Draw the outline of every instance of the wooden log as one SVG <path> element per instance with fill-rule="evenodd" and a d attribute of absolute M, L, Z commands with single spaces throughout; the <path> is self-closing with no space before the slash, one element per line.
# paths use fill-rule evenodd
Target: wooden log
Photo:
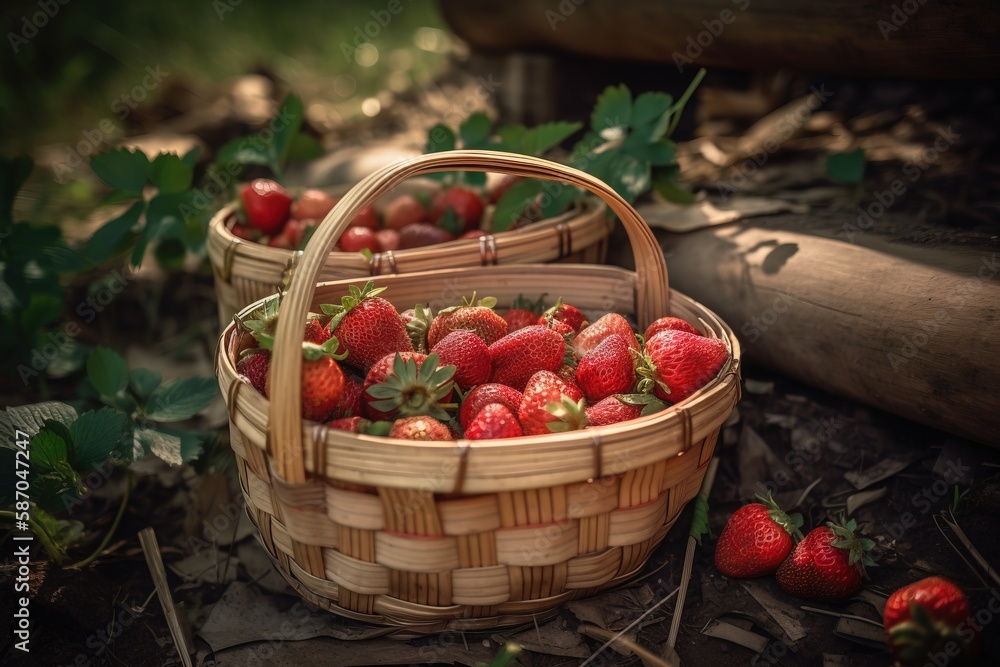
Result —
<path fill-rule="evenodd" d="M 862 229 L 855 214 L 824 217 L 791 215 L 764 217 L 683 234 L 658 233 L 665 250 L 671 285 L 713 309 L 735 330 L 743 343 L 747 361 L 932 427 L 1000 448 L 1000 317 L 1000 257 L 996 236 L 946 228 L 920 227 L 913 219 L 887 214 Z M 656 213 L 640 210 L 648 220 Z"/>
<path fill-rule="evenodd" d="M 1000 76 L 1000 44 L 995 7 L 989 0 L 962 0 L 954 3 L 937 0 L 886 0 L 866 3 L 853 0 L 826 0 L 820 3 L 789 0 L 621 0 L 612 3 L 566 0 L 539 3 L 534 0 L 508 0 L 502 3 L 483 0 L 440 0 L 444 16 L 456 33 L 477 49 L 489 51 L 548 50 L 607 59 L 668 63 L 683 68 L 700 66 L 763 70 L 779 68 L 854 76 L 895 77 L 925 79 L 986 78 Z"/>

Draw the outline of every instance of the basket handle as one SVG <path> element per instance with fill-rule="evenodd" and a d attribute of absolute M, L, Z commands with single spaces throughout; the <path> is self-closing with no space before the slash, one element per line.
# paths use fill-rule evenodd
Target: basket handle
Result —
<path fill-rule="evenodd" d="M 636 314 L 640 322 L 649 321 L 667 312 L 669 294 L 666 264 L 655 236 L 633 207 L 604 182 L 577 169 L 536 157 L 491 151 L 471 150 L 455 150 L 422 155 L 381 168 L 360 181 L 344 195 L 318 226 L 297 264 L 281 306 L 271 364 L 272 386 L 282 388 L 270 400 L 269 433 L 278 474 L 288 482 L 301 483 L 305 481 L 302 444 L 301 407 L 302 325 L 309 310 L 319 273 L 332 247 L 361 209 L 405 180 L 421 174 L 444 171 L 488 171 L 560 181 L 581 187 L 600 197 L 615 213 L 624 225 L 632 247 L 636 268 Z"/>

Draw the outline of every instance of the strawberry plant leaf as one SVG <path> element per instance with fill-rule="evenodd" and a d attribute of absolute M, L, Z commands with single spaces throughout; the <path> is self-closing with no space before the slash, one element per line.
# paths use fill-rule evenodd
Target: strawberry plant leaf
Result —
<path fill-rule="evenodd" d="M 190 188 L 193 177 L 193 167 L 182 161 L 180 157 L 173 153 L 160 153 L 151 162 L 149 172 L 149 178 L 161 193 L 180 193 Z"/>
<path fill-rule="evenodd" d="M 181 465 L 184 461 L 182 453 L 182 440 L 179 436 L 162 432 L 152 428 L 143 427 L 135 429 L 134 438 L 135 448 L 137 452 L 141 450 L 144 454 L 151 454 L 172 465 Z"/>
<path fill-rule="evenodd" d="M 322 156 L 324 152 L 323 146 L 319 140 L 312 136 L 303 132 L 300 132 L 293 137 L 288 151 L 287 160 L 290 163 L 310 161 Z"/>
<path fill-rule="evenodd" d="M 12 446 L 16 438 L 15 431 L 19 430 L 31 436 L 48 426 L 50 422 L 57 422 L 65 426 L 69 426 L 77 419 L 78 413 L 72 406 L 56 401 L 49 401 L 30 405 L 7 407 L 5 412 L 0 412 L 0 447 Z"/>
<path fill-rule="evenodd" d="M 87 362 L 87 375 L 91 383 L 102 397 L 114 398 L 126 388 L 129 378 L 127 363 L 120 355 L 106 347 L 100 346 L 92 351 Z"/>
<path fill-rule="evenodd" d="M 119 449 L 130 421 L 124 413 L 109 407 L 104 407 L 99 410 L 83 413 L 69 428 L 73 442 L 73 456 L 75 468 L 82 472 L 93 470 L 106 460 L 110 454 Z"/>
<path fill-rule="evenodd" d="M 0 156 L 0 231 L 8 231 L 13 224 L 13 207 L 17 192 L 21 189 L 33 170 L 33 162 L 31 158 L 26 156 L 19 156 L 12 158 Z"/>
<path fill-rule="evenodd" d="M 40 474 L 54 469 L 57 463 L 69 461 L 67 443 L 63 437 L 51 429 L 43 428 L 30 440 L 30 450 L 32 467 Z"/>
<path fill-rule="evenodd" d="M 131 230 L 138 222 L 146 206 L 145 200 L 138 200 L 118 217 L 107 222 L 100 228 L 86 241 L 83 251 L 90 261 L 96 264 L 106 261 L 121 247 L 123 241 Z"/>
<path fill-rule="evenodd" d="M 173 194 L 160 194 L 150 200 L 146 214 L 146 223 L 132 253 L 131 262 L 133 266 L 141 266 L 145 252 L 150 243 L 159 238 L 170 237 L 183 237 L 186 226 L 184 221 L 180 214 L 181 206 L 190 202 L 193 193 L 187 192 Z"/>
<path fill-rule="evenodd" d="M 480 149 L 488 147 L 490 137 L 493 123 L 489 116 L 483 112 L 475 112 L 465 119 L 459 126 L 459 136 L 461 139 L 463 148 L 468 149 Z"/>
<path fill-rule="evenodd" d="M 193 168 L 197 163 L 201 151 L 200 146 L 196 145 L 180 158 L 183 163 Z"/>
<path fill-rule="evenodd" d="M 846 184 L 859 184 L 863 181 L 866 165 L 866 157 L 863 149 L 859 148 L 853 151 L 834 153 L 827 156 L 826 161 L 826 174 L 834 182 Z"/>
<path fill-rule="evenodd" d="M 474 187 L 481 187 L 485 185 L 487 180 L 487 176 L 485 172 L 462 172 L 462 181 L 467 184 Z"/>
<path fill-rule="evenodd" d="M 652 184 L 653 189 L 666 199 L 672 202 L 682 204 L 689 204 L 696 201 L 694 194 L 687 190 L 676 181 L 677 171 L 673 170 L 664 174 L 657 174 L 654 178 Z"/>
<path fill-rule="evenodd" d="M 232 140 L 223 145 L 216 154 L 215 165 L 222 165 L 234 164 L 241 166 L 255 165 L 267 166 L 271 160 L 266 147 L 257 142 L 253 142 L 247 137 L 240 137 Z"/>
<path fill-rule="evenodd" d="M 621 196 L 631 203 L 635 200 L 638 195 L 646 191 L 649 187 L 651 179 L 651 169 L 649 163 L 624 153 L 617 153 L 609 166 L 609 174 L 606 180 Z"/>
<path fill-rule="evenodd" d="M 676 164 L 676 148 L 673 142 L 667 140 L 646 145 L 637 151 L 637 157 L 647 160 L 653 166 L 670 166 Z"/>
<path fill-rule="evenodd" d="M 146 415 L 148 419 L 159 422 L 175 422 L 190 418 L 205 408 L 218 393 L 218 385 L 214 378 L 201 377 L 178 378 L 161 385 L 151 392 L 146 405 Z"/>
<path fill-rule="evenodd" d="M 91 158 L 90 165 L 95 174 L 106 184 L 118 190 L 139 195 L 142 191 L 148 179 L 150 164 L 146 155 L 139 149 L 130 150 L 125 148 L 120 148 L 96 154 Z"/>
<path fill-rule="evenodd" d="M 630 90 L 624 84 L 617 86 L 609 86 L 599 97 L 591 116 L 591 129 L 599 134 L 610 128 L 626 128 L 631 124 L 632 108 L 632 98 Z"/>
<path fill-rule="evenodd" d="M 497 149 L 515 153 L 524 153 L 524 136 L 527 132 L 527 128 L 519 124 L 512 124 L 500 128 L 496 131 L 500 139 Z"/>
<path fill-rule="evenodd" d="M 272 125 L 273 129 L 273 138 L 269 146 L 269 165 L 276 176 L 280 176 L 282 167 L 287 161 L 293 138 L 298 135 L 304 118 L 304 113 L 301 99 L 296 94 L 289 94 L 283 102 Z"/>
<path fill-rule="evenodd" d="M 173 436 L 180 439 L 180 458 L 182 462 L 187 463 L 192 461 L 200 457 L 204 450 L 204 443 L 201 436 L 193 432 L 163 427 L 159 427 L 158 431 L 169 436 Z"/>
<path fill-rule="evenodd" d="M 536 196 L 542 191 L 543 182 L 536 179 L 530 179 L 513 184 L 502 196 L 494 209 L 492 231 L 495 233 L 509 230 L 522 216 L 532 204 Z"/>
<path fill-rule="evenodd" d="M 702 537 L 710 532 L 708 521 L 708 513 L 709 507 L 707 497 L 702 493 L 698 493 L 694 501 L 694 507 L 691 527 L 689 532 L 689 536 L 695 539 L 699 547 L 702 543 Z"/>
<path fill-rule="evenodd" d="M 516 152 L 532 155 L 541 155 L 562 142 L 581 128 L 583 124 L 576 122 L 569 122 L 559 121 L 555 122 L 545 123 L 524 131 L 520 138 L 520 147 Z"/>
<path fill-rule="evenodd" d="M 456 137 L 454 132 L 447 126 L 443 124 L 438 124 L 429 130 L 427 143 L 425 149 L 425 153 L 431 153 L 454 150 L 456 146 Z"/>
<path fill-rule="evenodd" d="M 129 386 L 136 395 L 141 403 L 145 403 L 151 394 L 162 383 L 162 377 L 160 373 L 149 369 L 140 368 L 130 371 L 129 376 Z"/>
<path fill-rule="evenodd" d="M 554 192 L 546 191 L 543 195 L 540 202 L 541 206 L 541 218 L 545 219 L 557 216 L 564 212 L 572 203 L 578 200 L 583 196 L 583 192 L 574 186 L 560 183 L 552 183 L 555 187 Z"/>
<path fill-rule="evenodd" d="M 631 123 L 634 129 L 646 126 L 658 126 L 662 124 L 661 137 L 667 126 L 667 115 L 673 102 L 672 95 L 660 92 L 646 92 L 636 97 L 634 103 Z M 654 137 L 653 141 L 657 141 L 660 137 Z"/>

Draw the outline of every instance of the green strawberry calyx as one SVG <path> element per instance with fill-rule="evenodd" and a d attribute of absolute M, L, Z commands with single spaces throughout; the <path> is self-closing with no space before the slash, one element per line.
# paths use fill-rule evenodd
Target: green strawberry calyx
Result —
<path fill-rule="evenodd" d="M 774 499 L 769 489 L 766 495 L 761 494 L 757 494 L 756 497 L 767 509 L 769 517 L 791 535 L 793 539 L 796 543 L 802 540 L 803 536 L 800 530 L 803 524 L 803 518 L 801 514 L 797 513 L 789 514 L 782 510 Z"/>
<path fill-rule="evenodd" d="M 455 365 L 438 366 L 439 358 L 437 354 L 428 355 L 418 367 L 416 360 L 412 359 L 404 360 L 398 352 L 393 360 L 393 371 L 384 382 L 373 385 L 366 391 L 370 396 L 378 400 L 372 402 L 371 406 L 379 411 L 395 413 L 399 417 L 429 416 L 447 422 L 450 418 L 446 410 L 458 408 L 457 404 L 441 403 L 454 389 L 453 376 L 456 370 Z"/>
<path fill-rule="evenodd" d="M 340 345 L 338 339 L 334 336 L 330 336 L 332 337 L 320 345 L 309 342 L 302 342 L 303 356 L 306 361 L 317 361 L 327 356 L 339 361 L 346 359 L 348 355 L 346 351 L 338 356 L 337 351 Z"/>
<path fill-rule="evenodd" d="M 263 349 L 272 350 L 280 303 L 280 295 L 274 295 L 264 301 L 263 305 L 252 313 L 249 318 L 241 319 L 238 314 L 234 316 L 238 324 L 249 331 Z"/>
<path fill-rule="evenodd" d="M 476 298 L 477 293 L 473 292 L 471 298 L 463 296 L 462 298 L 463 304 L 454 306 L 443 309 L 438 312 L 439 315 L 453 313 L 463 308 L 476 307 L 483 307 L 493 309 L 497 303 L 497 299 L 493 297 L 484 297 L 477 302 Z"/>
<path fill-rule="evenodd" d="M 546 424 L 550 432 L 564 432 L 583 429 L 588 425 L 589 421 L 586 415 L 586 400 L 582 398 L 578 401 L 574 401 L 571 397 L 562 394 L 559 401 L 552 401 L 546 404 L 545 410 L 556 418 Z"/>
<path fill-rule="evenodd" d="M 845 522 L 843 515 L 837 522 L 832 521 L 827 523 L 827 527 L 833 532 L 834 538 L 829 544 L 834 547 L 849 551 L 849 565 L 857 565 L 862 569 L 862 574 L 866 575 L 865 567 L 876 567 L 877 564 L 868 553 L 876 546 L 873 540 L 856 535 L 857 524 L 854 519 Z"/>
<path fill-rule="evenodd" d="M 900 660 L 906 664 L 919 663 L 930 655 L 943 652 L 950 642 L 959 647 L 959 655 L 965 655 L 969 647 L 961 636 L 957 628 L 943 621 L 935 621 L 925 607 L 918 603 L 912 601 L 909 606 L 910 619 L 897 624 L 888 629 L 889 641 L 896 651 Z"/>
<path fill-rule="evenodd" d="M 511 305 L 511 309 L 524 310 L 540 315 L 544 310 L 544 300 L 548 293 L 544 293 L 535 301 L 531 301 L 522 294 L 518 294 Z"/>
<path fill-rule="evenodd" d="M 349 294 L 342 297 L 340 304 L 325 304 L 321 305 L 321 309 L 324 314 L 333 316 L 328 326 L 332 331 L 338 326 L 343 318 L 355 307 L 365 299 L 377 296 L 386 290 L 386 287 L 374 287 L 374 282 L 370 280 L 360 289 L 355 285 L 349 285 Z"/>
<path fill-rule="evenodd" d="M 422 304 L 416 304 L 414 308 L 415 317 L 406 324 L 406 331 L 416 352 L 427 353 L 427 334 L 430 324 L 433 319 L 433 312 L 429 307 L 425 309 Z"/>
<path fill-rule="evenodd" d="M 642 410 L 639 416 L 646 416 L 657 413 L 668 407 L 667 403 L 661 400 L 651 393 L 616 394 L 617 399 L 624 404 L 636 406 L 642 406 Z"/>
<path fill-rule="evenodd" d="M 635 369 L 638 380 L 636 384 L 636 393 L 651 394 L 657 386 L 665 393 L 671 393 L 669 386 L 661 379 L 654 363 L 650 355 L 635 350 L 630 348 L 632 354 L 635 362 Z"/>

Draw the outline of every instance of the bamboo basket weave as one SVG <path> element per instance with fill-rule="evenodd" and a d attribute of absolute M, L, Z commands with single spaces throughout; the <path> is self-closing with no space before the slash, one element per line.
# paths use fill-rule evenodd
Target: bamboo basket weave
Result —
<path fill-rule="evenodd" d="M 475 239 L 457 240 L 424 247 L 379 253 L 367 260 L 359 253 L 331 252 L 317 278 L 324 281 L 398 273 L 409 273 L 446 267 L 465 267 L 505 264 L 557 262 L 603 263 L 607 252 L 606 241 L 612 230 L 613 223 L 595 199 L 584 199 L 568 211 L 558 216 L 536 222 L 519 229 Z M 236 207 L 233 203 L 219 211 L 210 222 L 207 239 L 207 251 L 213 269 L 221 326 L 225 326 L 240 309 L 253 302 L 276 293 L 290 264 L 299 253 L 242 240 L 232 233 Z"/>
<path fill-rule="evenodd" d="M 217 376 L 229 410 L 232 439 L 248 513 L 277 568 L 304 600 L 330 611 L 406 634 L 485 629 L 541 620 L 557 612 L 560 604 L 618 585 L 637 573 L 698 490 L 722 426 L 740 397 L 739 345 L 731 329 L 708 309 L 667 287 L 666 265 L 655 238 L 633 208 L 604 183 L 582 172 L 537 158 L 481 151 L 453 151 L 418 157 L 375 172 L 349 191 L 321 224 L 293 272 L 282 304 L 272 361 L 272 386 L 283 388 L 268 401 L 234 370 L 240 351 L 254 342 L 234 321 L 222 334 L 216 361 Z M 486 441 L 421 442 L 354 434 L 300 419 L 301 321 L 321 303 L 338 302 L 352 280 L 315 284 L 330 248 L 360 208 L 405 178 L 429 171 L 487 169 L 520 175 L 556 179 L 587 188 L 607 202 L 623 222 L 635 254 L 637 271 L 573 263 L 461 268 L 376 277 L 375 283 L 390 288 L 382 295 L 401 310 L 417 303 L 453 303 L 458 294 L 489 293 L 508 305 L 518 294 L 549 292 L 587 310 L 634 313 L 641 330 L 660 315 L 678 315 L 728 345 L 731 356 L 711 382 L 689 398 L 657 414 L 614 425 L 550 435 Z M 260 301 L 243 310 L 243 317 L 262 305 Z"/>

